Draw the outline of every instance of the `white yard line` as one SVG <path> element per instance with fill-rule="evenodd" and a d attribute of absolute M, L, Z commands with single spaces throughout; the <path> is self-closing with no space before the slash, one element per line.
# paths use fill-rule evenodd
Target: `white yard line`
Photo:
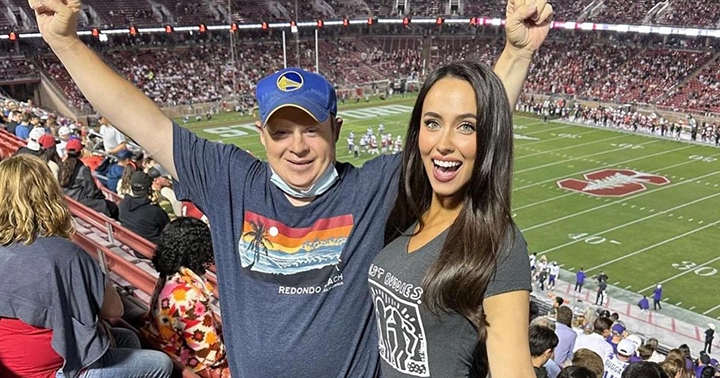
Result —
<path fill-rule="evenodd" d="M 581 147 L 593 144 L 604 142 L 615 139 L 621 138 L 625 138 L 625 135 L 622 135 L 590 142 L 561 148 L 544 151 L 533 153 L 526 155 L 518 156 L 514 159 L 517 160 L 529 157 L 546 154 L 573 148 Z"/>
<path fill-rule="evenodd" d="M 580 156 L 555 162 L 529 168 L 513 172 L 514 174 L 518 174 L 532 171 L 543 168 L 578 160 L 594 156 L 603 155 L 609 153 L 627 149 L 624 147 L 618 148 L 603 151 L 587 155 Z"/>
<path fill-rule="evenodd" d="M 520 148 L 532 145 L 540 144 L 548 142 L 560 140 L 564 139 L 568 139 L 564 136 L 558 136 L 546 139 L 542 139 L 535 141 L 519 144 L 518 145 Z M 601 130 L 596 130 L 594 131 L 586 132 L 575 134 L 576 135 L 582 135 L 591 134 L 597 131 L 603 131 Z M 527 134 L 522 134 L 525 135 L 533 135 L 530 133 L 525 133 Z"/>
<path fill-rule="evenodd" d="M 540 185 L 546 183 L 552 182 L 556 182 L 557 180 L 574 176 L 585 173 L 593 172 L 599 170 L 603 168 L 623 165 L 628 163 L 653 157 L 658 156 L 677 151 L 693 147 L 694 146 L 687 146 L 674 149 L 664 151 L 652 154 L 615 163 L 601 165 L 594 168 L 566 174 L 561 176 L 543 181 L 520 187 L 514 188 L 513 191 L 521 190 Z M 689 161 L 681 164 L 691 163 L 697 161 Z"/>
<path fill-rule="evenodd" d="M 713 222 L 699 228 L 694 229 L 684 233 L 662 241 L 646 247 L 636 251 L 611 260 L 598 265 L 592 267 L 586 270 L 586 272 L 592 271 L 606 266 L 623 260 L 630 257 L 634 256 L 652 249 L 674 241 L 703 230 L 714 226 L 720 224 L 720 220 Z M 641 292 L 647 290 L 647 288 L 641 291 Z M 655 287 L 653 285 L 648 288 Z M 666 282 L 665 280 L 660 283 Z"/>
<path fill-rule="evenodd" d="M 565 129 L 573 126 L 571 125 L 565 125 L 561 126 L 552 128 L 538 130 L 526 133 L 523 133 L 523 135 L 532 135 L 539 134 L 544 132 L 557 130 L 561 129 Z M 523 126 L 529 126 L 536 125 L 541 123 L 543 122 L 536 122 L 528 124 Z"/>
<path fill-rule="evenodd" d="M 699 268 L 701 268 L 717 261 L 720 261 L 720 256 L 719 256 L 695 267 L 692 269 L 687 270 L 659 282 L 660 284 L 664 284 L 687 274 L 695 271 Z M 655 287 L 656 284 L 653 284 L 639 291 L 638 293 L 641 293 Z M 720 221 L 717 221 L 712 223 L 717 225 Z"/>
<path fill-rule="evenodd" d="M 716 171 L 697 177 L 672 184 L 663 186 L 657 189 L 650 191 L 644 191 L 636 195 L 627 197 L 588 209 L 551 220 L 529 227 L 522 229 L 523 232 L 532 230 L 552 224 L 581 215 L 589 213 L 615 204 L 644 196 L 650 194 L 676 187 L 687 183 L 691 183 L 696 180 L 715 175 L 720 174 L 720 171 Z"/>
<path fill-rule="evenodd" d="M 593 233 L 593 236 L 597 236 L 601 235 L 644 221 L 671 211 L 673 211 L 684 207 L 689 206 L 702 201 L 713 198 L 720 195 L 720 193 L 715 193 L 715 194 L 676 206 L 672 208 L 658 212 L 654 213 L 651 215 L 629 222 L 619 225 L 603 231 L 597 233 Z M 548 253 L 565 247 L 579 242 L 582 240 L 574 240 L 569 242 L 543 251 L 538 253 L 540 255 Z"/>
<path fill-rule="evenodd" d="M 705 315 L 719 308 L 720 308 L 720 304 L 716 306 L 704 312 L 703 311 L 703 315 Z"/>

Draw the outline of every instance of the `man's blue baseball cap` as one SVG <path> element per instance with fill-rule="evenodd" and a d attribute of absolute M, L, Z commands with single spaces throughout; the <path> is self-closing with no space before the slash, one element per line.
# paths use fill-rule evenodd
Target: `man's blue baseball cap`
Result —
<path fill-rule="evenodd" d="M 264 78 L 257 84 L 256 95 L 259 106 L 261 122 L 264 127 L 269 118 L 279 109 L 288 106 L 296 107 L 306 112 L 319 122 L 324 122 L 331 115 L 337 115 L 337 102 L 335 89 L 323 76 L 297 68 L 286 68 Z"/>

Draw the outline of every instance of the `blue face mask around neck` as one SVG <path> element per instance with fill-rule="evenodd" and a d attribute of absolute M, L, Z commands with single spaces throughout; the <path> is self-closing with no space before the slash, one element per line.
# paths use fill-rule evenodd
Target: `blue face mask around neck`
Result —
<path fill-rule="evenodd" d="M 301 199 L 313 198 L 321 195 L 331 188 L 339 178 L 337 171 L 335 168 L 334 164 L 331 164 L 314 184 L 308 190 L 299 190 L 290 186 L 271 168 L 270 169 L 272 173 L 270 181 L 274 184 L 286 194 L 291 197 Z"/>

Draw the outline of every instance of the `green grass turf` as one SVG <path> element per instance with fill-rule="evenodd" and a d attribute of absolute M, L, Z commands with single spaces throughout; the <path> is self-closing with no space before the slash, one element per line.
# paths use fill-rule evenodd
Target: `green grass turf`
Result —
<path fill-rule="evenodd" d="M 714 239 L 720 229 L 720 160 L 720 149 L 643 135 L 550 122 L 546 124 L 535 118 L 515 115 L 516 153 L 513 199 L 514 218 L 522 230 L 532 252 L 545 255 L 563 265 L 563 269 L 573 272 L 583 266 L 590 276 L 604 270 L 610 277 L 610 283 L 619 288 L 650 294 L 655 283 L 662 281 L 667 302 L 698 313 L 720 318 L 720 297 L 714 294 L 714 288 L 720 287 L 720 256 L 715 249 Z M 413 99 L 394 99 L 341 106 L 340 115 L 346 119 L 337 148 L 338 159 L 360 165 L 371 157 L 365 154 L 356 160 L 348 152 L 346 138 L 351 129 L 355 131 L 356 141 L 370 126 L 376 131 L 379 123 L 384 123 L 387 132 L 404 136 Z M 584 179 L 582 175 L 608 167 L 632 170 L 664 176 L 671 182 L 660 186 L 645 183 L 646 190 L 622 197 L 601 197 L 569 191 L 558 187 L 557 181 L 566 178 Z M 226 114 L 214 118 L 211 122 L 190 122 L 187 126 L 206 138 L 235 144 L 262 158 L 264 153 L 257 134 L 252 128 L 252 119 Z M 373 110 L 388 105 L 406 106 L 393 115 L 373 116 Z"/>

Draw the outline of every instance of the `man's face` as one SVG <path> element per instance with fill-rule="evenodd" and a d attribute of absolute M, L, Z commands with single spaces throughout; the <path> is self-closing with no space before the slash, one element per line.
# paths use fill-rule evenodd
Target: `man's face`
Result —
<path fill-rule="evenodd" d="M 30 124 L 34 126 L 39 124 L 40 120 L 38 117 L 31 117 L 30 122 Z"/>
<path fill-rule="evenodd" d="M 268 162 L 273 170 L 278 174 L 283 181 L 295 189 L 304 190 L 308 189 L 316 182 L 329 166 L 335 162 L 335 150 L 341 122 L 337 121 L 334 128 L 332 118 L 328 118 L 324 123 L 319 123 L 303 110 L 289 106 L 277 110 L 267 121 L 265 126 L 261 127 L 260 122 L 255 122 L 260 132 L 261 142 L 265 148 Z"/>

